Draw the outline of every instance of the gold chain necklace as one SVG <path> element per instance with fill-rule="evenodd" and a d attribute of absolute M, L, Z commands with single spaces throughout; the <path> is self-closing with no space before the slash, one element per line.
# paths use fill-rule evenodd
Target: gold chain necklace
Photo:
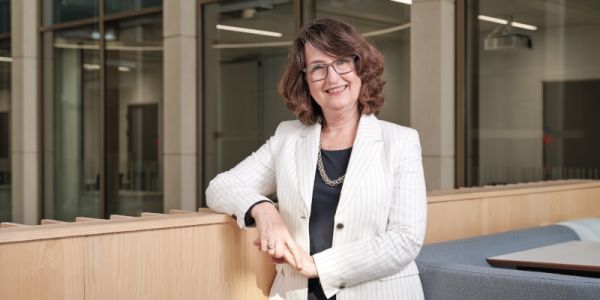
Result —
<path fill-rule="evenodd" d="M 321 150 L 321 145 L 319 145 L 318 159 L 317 164 L 319 173 L 324 182 L 328 185 L 334 187 L 340 184 L 344 181 L 345 174 L 334 180 L 332 180 L 327 176 L 322 159 Z"/>

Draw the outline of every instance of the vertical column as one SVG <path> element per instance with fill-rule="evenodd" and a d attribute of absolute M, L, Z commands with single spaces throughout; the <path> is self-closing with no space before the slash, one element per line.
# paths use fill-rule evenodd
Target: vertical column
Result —
<path fill-rule="evenodd" d="M 163 175 L 164 199 L 164 207 L 165 211 L 172 209 L 195 210 L 197 198 L 197 174 L 196 170 L 197 162 L 197 118 L 196 99 L 197 74 L 196 7 L 196 1 L 180 0 L 171 0 L 163 9 L 164 43 L 164 82 L 163 147 L 164 171 Z"/>
<path fill-rule="evenodd" d="M 40 170 L 39 163 L 40 149 L 38 132 L 40 119 L 38 104 L 38 31 L 37 14 L 39 1 L 33 0 L 11 1 L 12 57 L 13 59 L 11 73 L 12 86 L 11 105 L 11 152 L 12 190 L 12 215 L 14 222 L 29 224 L 37 224 L 40 217 Z"/>
<path fill-rule="evenodd" d="M 455 132 L 454 116 L 455 112 L 455 43 L 454 0 L 414 0 L 411 9 L 411 125 L 420 132 L 423 153 L 423 160 L 428 190 L 454 187 L 454 172 L 455 156 L 454 152 Z"/>

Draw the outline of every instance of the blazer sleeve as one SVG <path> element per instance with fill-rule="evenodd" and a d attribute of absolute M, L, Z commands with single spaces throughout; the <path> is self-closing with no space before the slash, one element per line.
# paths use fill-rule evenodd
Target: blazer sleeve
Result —
<path fill-rule="evenodd" d="M 397 273 L 401 271 L 414 261 L 423 244 L 426 222 L 426 190 L 421 155 L 421 149 L 418 135 L 415 130 L 411 130 L 410 134 L 396 137 L 407 141 L 404 147 L 400 146 L 394 166 L 393 195 L 386 232 L 370 239 L 362 240 L 330 248 L 313 256 L 324 292 L 328 298 L 336 294 L 344 287 L 348 287 Z"/>
<path fill-rule="evenodd" d="M 272 201 L 265 196 L 276 192 L 276 184 L 274 158 L 274 150 L 277 146 L 277 130 L 275 135 L 273 136 L 263 145 L 259 149 L 230 170 L 217 175 L 210 183 L 206 191 L 206 198 L 208 207 L 216 211 L 232 215 L 240 228 L 246 228 L 245 216 L 248 210 L 256 203 L 260 201 Z"/>

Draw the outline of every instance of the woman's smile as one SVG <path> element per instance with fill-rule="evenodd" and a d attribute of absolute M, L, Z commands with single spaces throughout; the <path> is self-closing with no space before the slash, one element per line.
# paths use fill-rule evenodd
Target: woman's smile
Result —
<path fill-rule="evenodd" d="M 349 84 L 343 84 L 345 85 L 341 85 L 327 89 L 324 91 L 330 95 L 335 96 L 336 96 L 340 94 L 347 89 L 348 85 Z"/>

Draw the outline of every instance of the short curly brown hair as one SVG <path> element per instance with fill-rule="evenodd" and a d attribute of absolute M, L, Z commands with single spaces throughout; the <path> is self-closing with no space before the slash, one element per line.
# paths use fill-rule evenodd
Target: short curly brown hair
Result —
<path fill-rule="evenodd" d="M 285 70 L 279 85 L 279 93 L 284 99 L 285 104 L 304 125 L 311 125 L 317 123 L 325 124 L 321 108 L 311 96 L 306 78 L 302 69 L 306 67 L 305 56 L 305 45 L 309 44 L 313 47 L 335 57 L 342 57 L 355 55 L 357 59 L 355 70 L 356 74 L 361 78 L 362 83 L 358 101 L 358 110 L 365 114 L 377 114 L 383 104 L 383 87 L 385 83 L 381 77 L 384 69 L 383 55 L 373 46 L 365 40 L 359 32 L 349 24 L 339 19 L 333 18 L 319 18 L 304 26 L 298 34 L 290 49 Z"/>

